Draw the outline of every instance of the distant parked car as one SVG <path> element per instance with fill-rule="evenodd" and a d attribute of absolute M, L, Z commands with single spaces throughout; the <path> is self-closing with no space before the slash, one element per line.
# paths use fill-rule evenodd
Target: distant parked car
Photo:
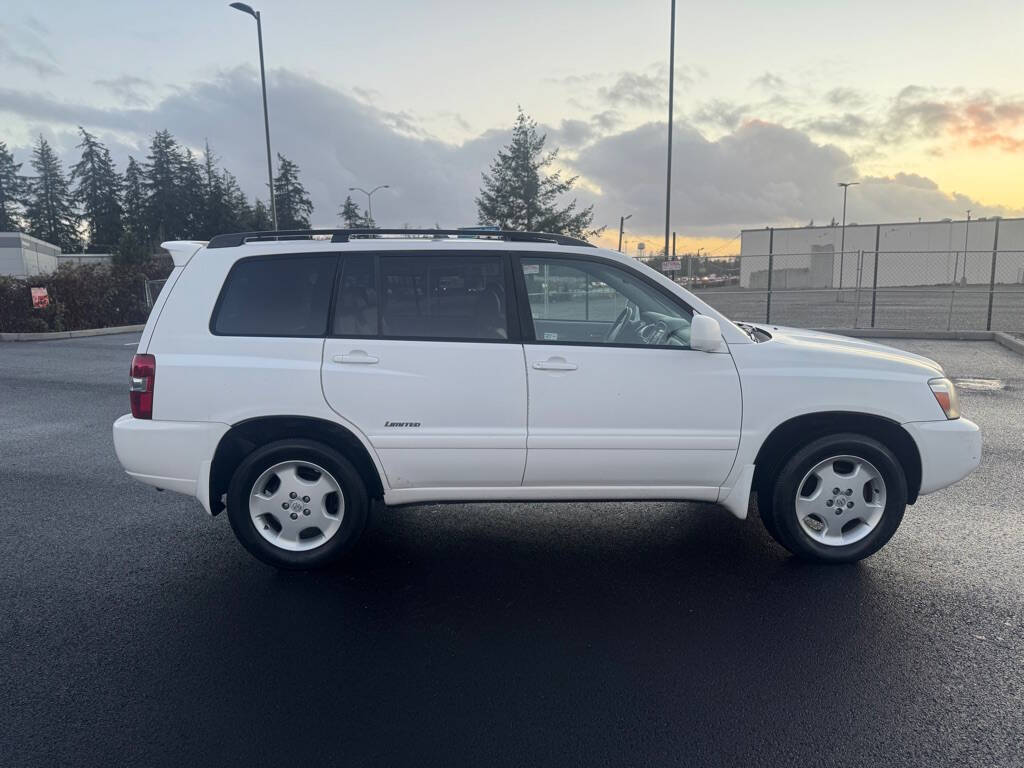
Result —
<path fill-rule="evenodd" d="M 955 387 L 933 360 L 869 342 L 796 329 L 732 322 L 674 282 L 631 258 L 562 236 L 513 232 L 379 231 L 375 233 L 268 233 L 221 235 L 208 242 L 165 242 L 175 266 L 150 315 L 130 370 L 131 411 L 113 424 L 116 453 L 130 475 L 146 483 L 195 496 L 209 514 L 226 513 L 239 540 L 254 556 L 281 568 L 311 568 L 336 560 L 356 544 L 374 501 L 393 506 L 424 502 L 666 499 L 716 502 L 743 519 L 754 491 L 765 527 L 776 540 L 799 557 L 831 563 L 855 561 L 874 553 L 894 535 L 908 503 L 966 477 L 981 460 L 979 427 L 960 416 Z"/>

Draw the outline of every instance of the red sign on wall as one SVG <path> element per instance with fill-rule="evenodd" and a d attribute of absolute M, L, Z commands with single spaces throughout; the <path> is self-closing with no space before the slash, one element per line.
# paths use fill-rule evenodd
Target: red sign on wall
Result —
<path fill-rule="evenodd" d="M 33 308 L 39 309 L 48 307 L 49 303 L 49 298 L 47 289 L 44 287 L 34 287 L 30 288 Z"/>

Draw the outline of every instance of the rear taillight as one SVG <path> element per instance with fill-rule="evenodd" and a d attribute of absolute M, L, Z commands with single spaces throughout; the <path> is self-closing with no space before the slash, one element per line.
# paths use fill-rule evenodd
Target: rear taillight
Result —
<path fill-rule="evenodd" d="M 155 356 L 147 354 L 135 354 L 131 362 L 129 391 L 132 416 L 137 419 L 152 419 L 153 401 L 153 395 L 155 380 Z"/>

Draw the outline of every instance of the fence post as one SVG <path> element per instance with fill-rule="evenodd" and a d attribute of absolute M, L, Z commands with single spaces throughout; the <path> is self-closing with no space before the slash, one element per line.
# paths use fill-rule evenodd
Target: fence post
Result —
<path fill-rule="evenodd" d="M 770 323 L 771 311 L 772 287 L 773 263 L 773 247 L 774 229 L 769 227 L 769 244 L 767 286 L 766 313 L 766 323 Z"/>
<path fill-rule="evenodd" d="M 880 232 L 880 225 L 876 225 L 875 259 L 874 257 L 873 276 L 872 303 L 871 310 L 871 328 L 875 327 L 877 293 L 879 254 Z"/>
<path fill-rule="evenodd" d="M 854 328 L 859 328 L 859 319 L 862 290 L 864 254 L 862 250 L 858 250 L 857 271 L 857 284 L 855 298 L 855 311 Z"/>
<path fill-rule="evenodd" d="M 991 269 L 989 289 L 986 330 L 991 330 L 992 324 L 994 289 L 996 274 L 996 267 L 998 247 L 998 242 L 1000 218 L 995 218 L 995 230 L 991 264 Z"/>

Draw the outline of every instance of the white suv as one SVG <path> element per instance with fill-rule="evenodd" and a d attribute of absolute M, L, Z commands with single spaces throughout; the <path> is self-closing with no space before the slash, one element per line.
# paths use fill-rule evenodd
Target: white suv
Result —
<path fill-rule="evenodd" d="M 869 342 L 816 332 L 732 322 L 686 290 L 634 259 L 562 236 L 512 232 L 333 230 L 222 235 L 209 242 L 165 242 L 175 264 L 145 327 L 130 373 L 131 413 L 114 422 L 117 457 L 130 475 L 151 485 L 192 495 L 214 516 L 225 508 L 238 539 L 255 557 L 282 568 L 310 568 L 335 560 L 357 541 L 375 500 L 390 506 L 422 502 L 658 499 L 715 502 L 744 519 L 754 490 L 765 527 L 778 542 L 798 556 L 826 562 L 856 561 L 875 552 L 895 533 L 908 503 L 962 479 L 980 464 L 981 436 L 977 425 L 959 416 L 955 388 L 933 360 Z"/>

